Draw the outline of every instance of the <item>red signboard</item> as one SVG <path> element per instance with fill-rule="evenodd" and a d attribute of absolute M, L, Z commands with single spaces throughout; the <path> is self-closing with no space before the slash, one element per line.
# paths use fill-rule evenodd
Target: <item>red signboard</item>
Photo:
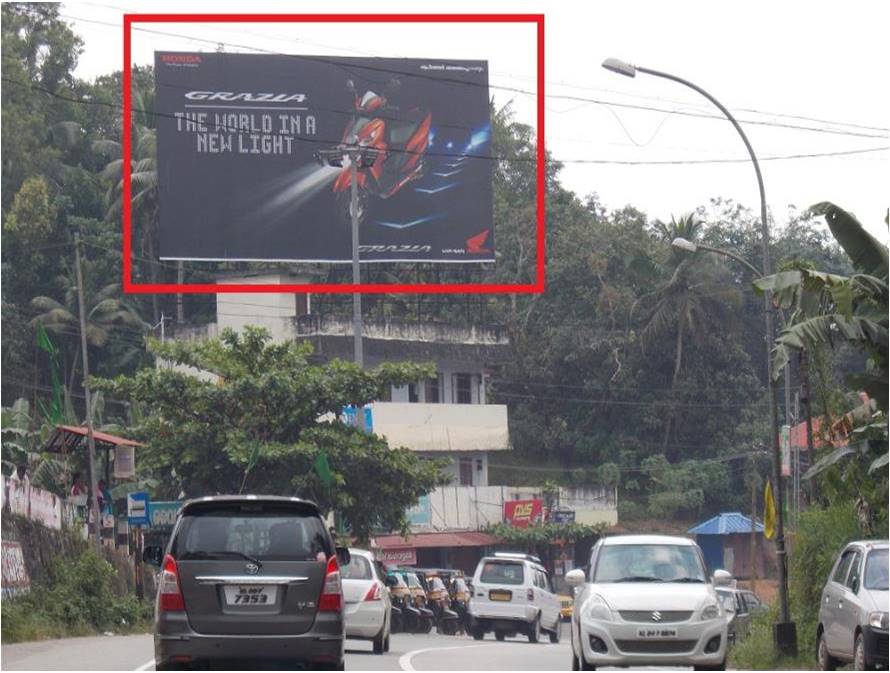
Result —
<path fill-rule="evenodd" d="M 412 548 L 410 549 L 401 549 L 381 550 L 376 553 L 377 559 L 386 565 L 391 566 L 412 566 L 417 565 L 417 557 L 416 550 Z"/>
<path fill-rule="evenodd" d="M 528 527 L 531 523 L 540 523 L 542 519 L 543 507 L 543 502 L 540 498 L 539 499 L 526 500 L 504 501 L 504 515 L 506 520 L 514 526 L 524 528 Z"/>

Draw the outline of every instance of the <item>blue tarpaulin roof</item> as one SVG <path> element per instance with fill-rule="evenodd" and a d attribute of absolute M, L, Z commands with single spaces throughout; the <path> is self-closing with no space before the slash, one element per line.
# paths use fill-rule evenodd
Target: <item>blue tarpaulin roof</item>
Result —
<path fill-rule="evenodd" d="M 698 535 L 724 535 L 750 533 L 751 529 L 751 519 L 739 512 L 727 512 L 720 514 L 689 529 L 687 533 Z M 762 533 L 764 530 L 763 524 L 759 522 L 755 522 L 755 532 Z"/>

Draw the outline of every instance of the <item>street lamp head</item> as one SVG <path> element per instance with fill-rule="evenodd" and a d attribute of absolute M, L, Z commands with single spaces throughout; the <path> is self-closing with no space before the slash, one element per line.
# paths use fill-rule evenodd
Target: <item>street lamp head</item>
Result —
<path fill-rule="evenodd" d="M 635 77 L 636 71 L 636 66 L 621 60 L 614 58 L 607 58 L 602 62 L 602 67 L 613 72 L 630 77 Z"/>
<path fill-rule="evenodd" d="M 693 253 L 697 252 L 698 248 L 697 244 L 682 237 L 678 237 L 673 240 L 671 244 L 672 248 L 688 253 Z"/>

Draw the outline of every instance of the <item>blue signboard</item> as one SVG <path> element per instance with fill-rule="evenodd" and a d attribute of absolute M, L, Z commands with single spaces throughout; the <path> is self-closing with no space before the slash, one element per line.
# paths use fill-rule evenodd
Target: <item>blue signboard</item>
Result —
<path fill-rule="evenodd" d="M 150 524 L 148 524 L 152 529 L 161 530 L 171 530 L 176 520 L 176 516 L 179 510 L 182 506 L 182 501 L 150 501 L 148 508 Z"/>
<path fill-rule="evenodd" d="M 146 491 L 131 493 L 127 495 L 127 504 L 128 524 L 131 526 L 146 526 L 150 524 L 149 511 L 149 505 L 150 497 Z"/>
<path fill-rule="evenodd" d="M 406 516 L 410 525 L 415 526 L 427 526 L 431 524 L 431 503 L 428 495 L 424 495 L 419 498 L 418 504 L 406 511 Z"/>
<path fill-rule="evenodd" d="M 575 522 L 575 511 L 556 510 L 551 513 L 551 518 L 554 523 L 559 524 L 571 524 Z"/>
<path fill-rule="evenodd" d="M 357 420 L 356 408 L 354 405 L 344 406 L 342 416 L 345 424 L 355 427 L 358 425 Z M 365 431 L 369 433 L 373 433 L 373 421 L 372 408 L 369 406 L 363 406 L 365 425 Z"/>

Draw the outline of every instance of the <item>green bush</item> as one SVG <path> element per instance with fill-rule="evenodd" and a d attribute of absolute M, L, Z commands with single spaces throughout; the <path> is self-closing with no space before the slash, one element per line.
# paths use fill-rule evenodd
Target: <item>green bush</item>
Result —
<path fill-rule="evenodd" d="M 133 595 L 117 596 L 113 588 L 117 573 L 110 563 L 90 549 L 70 559 L 57 559 L 50 566 L 47 583 L 33 585 L 29 593 L 2 601 L 2 636 L 4 643 L 47 638 L 73 636 L 105 631 L 126 632 L 145 629 L 151 616 L 152 605 L 148 602 L 136 599 Z"/>
<path fill-rule="evenodd" d="M 730 662 L 733 668 L 750 670 L 801 669 L 816 669 L 816 634 L 821 593 L 837 555 L 846 543 L 861 536 L 856 515 L 852 502 L 822 509 L 814 508 L 802 513 L 797 531 L 790 535 L 789 574 L 789 603 L 792 619 L 797 625 L 799 656 L 795 659 L 780 658 L 773 645 L 772 624 L 779 620 L 778 605 L 772 604 L 770 609 L 753 620 L 750 632 L 730 653 Z"/>

